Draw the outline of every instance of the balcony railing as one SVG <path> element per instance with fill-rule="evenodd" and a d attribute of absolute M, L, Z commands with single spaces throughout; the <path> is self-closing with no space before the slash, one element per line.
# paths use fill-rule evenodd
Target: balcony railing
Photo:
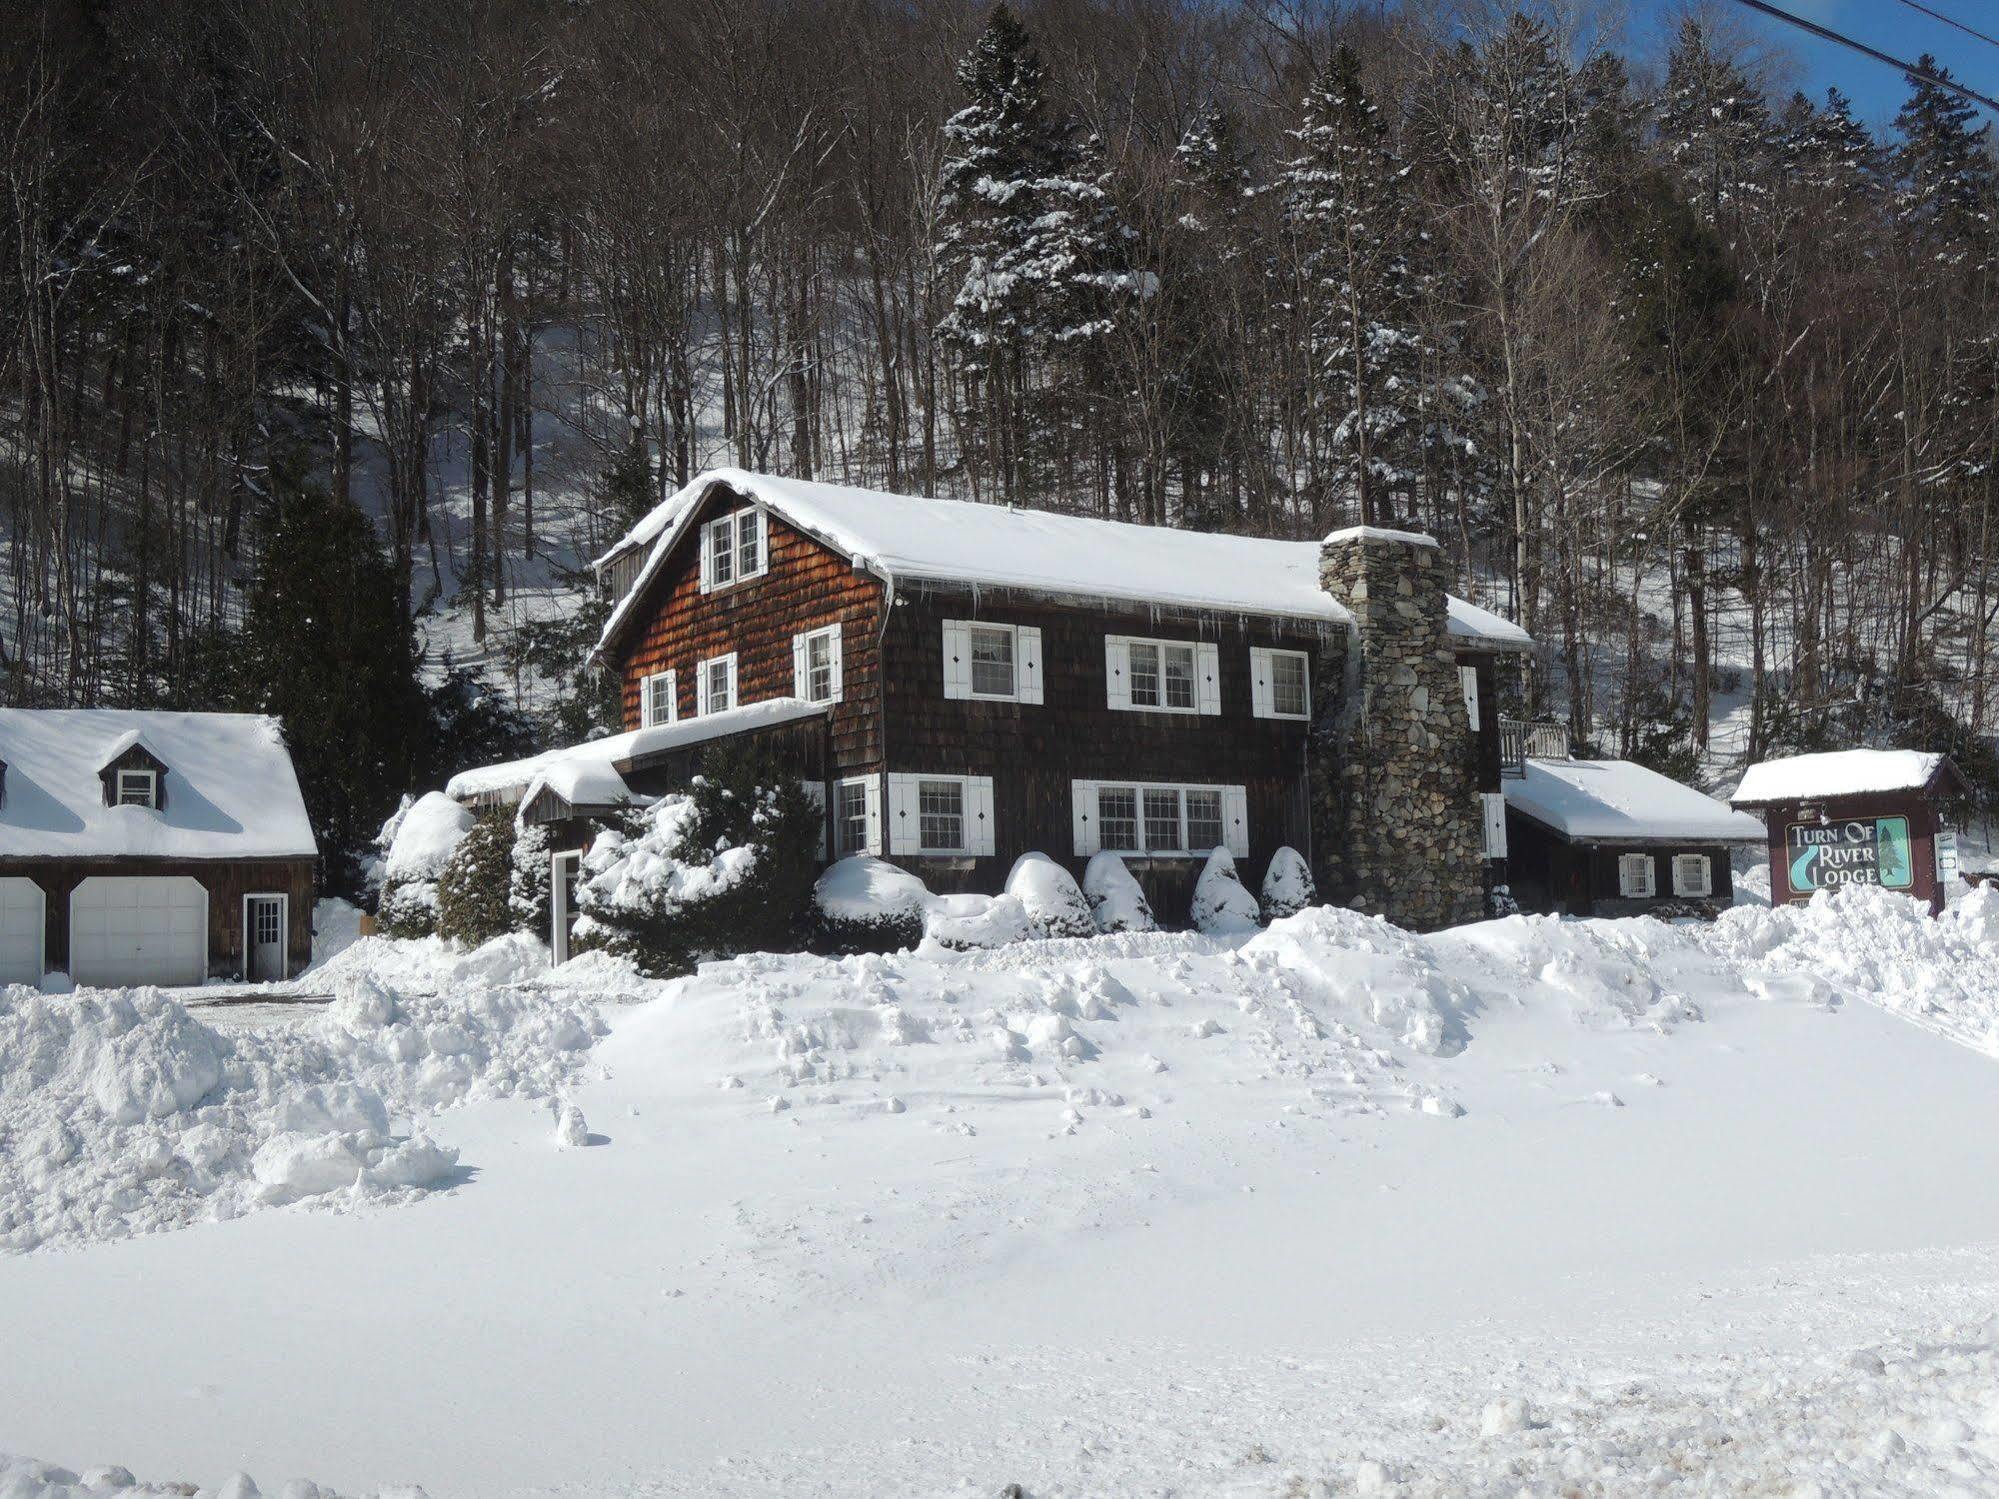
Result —
<path fill-rule="evenodd" d="M 1499 721 L 1501 768 L 1504 775 L 1524 776 L 1526 759 L 1567 759 L 1570 753 L 1567 725 L 1558 721 L 1514 719 L 1502 716 Z"/>

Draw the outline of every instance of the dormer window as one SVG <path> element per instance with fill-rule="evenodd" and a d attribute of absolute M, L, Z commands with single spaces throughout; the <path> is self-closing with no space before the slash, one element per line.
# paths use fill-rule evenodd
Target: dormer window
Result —
<path fill-rule="evenodd" d="M 115 804 L 121 806 L 131 805 L 154 809 L 158 807 L 158 784 L 157 773 L 149 769 L 121 769 L 116 772 Z"/>

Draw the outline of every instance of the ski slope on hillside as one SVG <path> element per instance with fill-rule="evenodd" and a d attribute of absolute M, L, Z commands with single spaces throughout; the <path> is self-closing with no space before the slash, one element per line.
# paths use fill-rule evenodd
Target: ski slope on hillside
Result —
<path fill-rule="evenodd" d="M 0 1260 L 0 1312 L 10 1345 L 51 1355 L 0 1362 L 0 1450 L 210 1485 L 244 1469 L 273 1494 L 294 1473 L 357 1495 L 408 1482 L 443 1496 L 724 1494 L 1062 1495 L 1607 1492 L 1989 1493 L 1999 1478 L 1999 1087 L 1999 899 L 1975 895 L 1934 924 L 1879 893 L 1798 910 L 1736 911 L 1715 929 L 1513 918 L 1420 938 L 1346 913 L 1314 910 L 1245 940 L 1158 935 L 864 959 L 745 958 L 669 986 L 601 987 L 610 1030 L 558 1103 L 575 1114 L 563 1146 L 550 1104 L 494 1097 L 426 1119 L 464 1175 L 414 1200 L 342 1196 L 189 1229 Z M 342 959 L 349 982 L 420 982 L 421 953 L 364 941 Z M 522 1004 L 578 991 L 505 971 Z"/>

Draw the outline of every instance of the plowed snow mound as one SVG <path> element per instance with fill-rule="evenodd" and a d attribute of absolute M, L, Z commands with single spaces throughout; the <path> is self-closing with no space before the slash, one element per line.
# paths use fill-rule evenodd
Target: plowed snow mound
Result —
<path fill-rule="evenodd" d="M 309 1023 L 267 1031 L 219 1031 L 195 1020 L 181 1004 L 151 989 L 47 998 L 20 987 L 0 992 L 0 1247 L 19 1250 L 78 1240 L 117 1237 L 309 1198 L 329 1197 L 348 1203 L 409 1193 L 451 1179 L 457 1152 L 428 1140 L 418 1120 L 461 1101 L 503 1095 L 543 1096 L 558 1087 L 603 1028 L 592 1007 L 574 1000 L 463 983 L 446 999 L 400 995 L 361 975 L 338 980 L 336 1001 Z"/>

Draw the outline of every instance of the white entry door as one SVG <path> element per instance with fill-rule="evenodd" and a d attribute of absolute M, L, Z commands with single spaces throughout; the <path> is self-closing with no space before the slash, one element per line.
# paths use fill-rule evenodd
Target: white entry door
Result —
<path fill-rule="evenodd" d="M 33 880 L 23 877 L 0 877 L 0 985 L 19 984 L 38 985 L 43 975 L 43 948 L 45 924 L 44 892 Z"/>
<path fill-rule="evenodd" d="M 581 852 L 574 850 L 554 853 L 551 860 L 551 962 L 559 965 L 569 960 L 572 928 L 575 918 L 575 892 L 579 877 Z"/>
<path fill-rule="evenodd" d="M 196 879 L 185 876 L 118 877 L 94 876 L 79 882 L 70 899 L 70 975 L 77 985 L 111 987 L 147 984 L 170 986 L 198 985 L 205 980 L 207 969 L 207 893 Z"/>

